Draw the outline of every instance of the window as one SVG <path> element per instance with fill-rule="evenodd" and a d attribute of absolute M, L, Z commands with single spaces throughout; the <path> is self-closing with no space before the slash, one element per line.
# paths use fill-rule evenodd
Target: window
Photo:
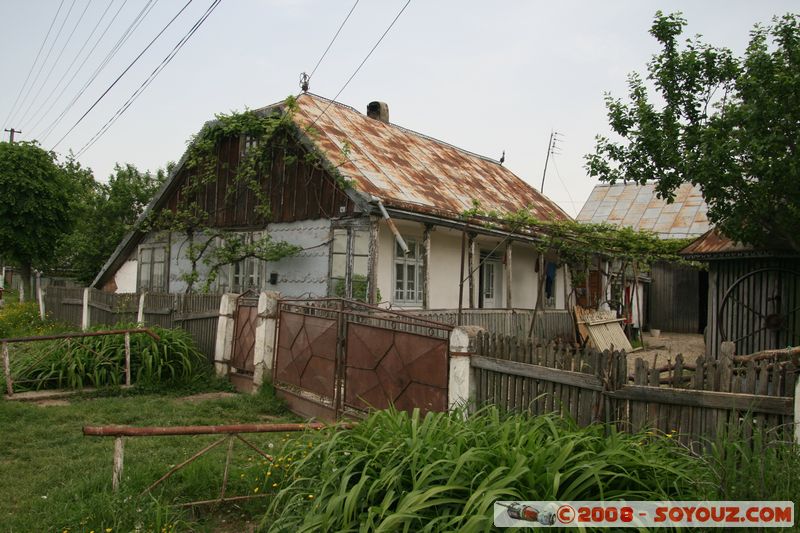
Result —
<path fill-rule="evenodd" d="M 399 304 L 414 305 L 421 305 L 423 300 L 423 252 L 421 243 L 413 239 L 404 238 L 409 250 L 409 254 L 404 254 L 399 244 L 395 242 L 394 275 L 394 302 Z"/>
<path fill-rule="evenodd" d="M 240 137 L 240 156 L 244 156 L 249 153 L 252 149 L 260 144 L 260 139 L 256 137 L 248 135 L 244 135 Z"/>
<path fill-rule="evenodd" d="M 261 262 L 258 258 L 252 257 L 248 257 L 233 264 L 232 268 L 231 285 L 233 291 L 241 293 L 249 289 L 256 289 L 260 288 L 261 274 Z"/>
<path fill-rule="evenodd" d="M 343 298 L 350 298 L 366 302 L 369 300 L 369 284 L 368 280 L 369 268 L 369 257 L 370 235 L 368 229 L 352 228 L 337 228 L 333 230 L 333 238 L 331 246 L 331 255 L 329 295 Z M 350 276 L 350 288 L 347 287 L 348 277 L 348 269 Z M 352 263 L 348 260 L 352 256 Z"/>
<path fill-rule="evenodd" d="M 245 258 L 231 264 L 229 272 L 230 287 L 231 291 L 238 293 L 242 293 L 250 289 L 261 289 L 262 273 L 265 268 L 265 262 L 257 257 L 245 257 Z M 260 232 L 239 234 L 232 238 L 241 240 L 245 244 L 250 245 L 260 240 L 264 235 Z"/>
<path fill-rule="evenodd" d="M 159 292 L 167 292 L 167 269 L 168 265 L 167 254 L 167 247 L 164 245 L 156 245 L 154 246 L 142 246 L 139 251 L 138 272 L 138 290 L 142 291 Z"/>

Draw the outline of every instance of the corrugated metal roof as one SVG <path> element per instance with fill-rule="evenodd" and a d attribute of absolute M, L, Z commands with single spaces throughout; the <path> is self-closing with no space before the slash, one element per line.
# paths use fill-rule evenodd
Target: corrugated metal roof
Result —
<path fill-rule="evenodd" d="M 712 255 L 731 254 L 733 255 L 755 253 L 758 251 L 753 247 L 739 242 L 734 241 L 720 233 L 717 228 L 711 229 L 680 251 L 680 255 L 701 258 L 699 257 Z"/>
<path fill-rule="evenodd" d="M 528 207 L 534 215 L 543 220 L 565 220 L 571 218 L 564 211 L 497 161 L 480 156 L 407 129 L 370 118 L 350 107 L 306 92 L 297 98 L 298 110 L 294 119 L 302 126 L 312 125 L 320 133 L 311 137 L 312 141 L 346 178 L 354 179 L 356 189 L 366 194 L 377 196 L 388 206 L 415 211 L 453 217 L 472 207 L 472 199 L 478 199 L 484 209 L 509 212 Z M 345 146 L 350 150 L 347 157 L 342 154 Z"/>
<path fill-rule="evenodd" d="M 709 229 L 710 225 L 706 216 L 707 206 L 698 187 L 685 183 L 677 189 L 674 202 L 669 205 L 665 200 L 657 198 L 654 183 L 642 185 L 632 183 L 626 184 L 596 185 L 577 217 L 578 222 L 605 223 L 630 227 L 639 230 L 649 230 L 655 232 L 662 238 L 685 238 L 699 236 Z"/>

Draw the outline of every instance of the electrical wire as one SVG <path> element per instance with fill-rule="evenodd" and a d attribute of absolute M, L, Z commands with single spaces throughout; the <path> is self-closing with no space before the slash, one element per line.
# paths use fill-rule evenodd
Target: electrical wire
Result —
<path fill-rule="evenodd" d="M 356 0 L 356 1 L 352 7 L 334 35 L 330 42 L 315 66 L 308 78 L 310 80 L 314 75 L 320 65 L 337 38 L 346 23 L 354 11 L 360 0 Z"/>
<path fill-rule="evenodd" d="M 553 158 L 553 165 L 556 171 L 557 178 L 566 192 L 571 204 L 575 205 L 577 204 L 573 199 L 569 191 L 569 189 L 566 185 L 560 174 L 560 172 L 556 163 L 555 158 Z"/>
<path fill-rule="evenodd" d="M 407 0 L 407 1 L 372 48 L 345 83 L 323 110 L 314 120 L 309 127 L 313 127 L 316 123 L 327 111 L 333 103 L 345 89 L 354 78 L 391 29 L 406 9 L 411 2 L 411 0 Z"/>
<path fill-rule="evenodd" d="M 41 105 L 31 118 L 31 122 L 39 115 L 38 119 L 29 129 L 34 132 L 44 118 L 50 111 L 63 94 L 68 86 L 72 82 L 91 54 L 90 52 L 75 72 L 69 82 L 61 91 L 55 99 L 51 98 L 58 89 L 73 67 L 96 32 L 104 18 L 111 8 L 116 0 L 111 0 L 97 21 L 92 30 L 58 81 L 48 95 L 44 98 L 44 103 L 51 102 L 49 107 L 44 111 L 44 105 Z"/>
<path fill-rule="evenodd" d="M 78 19 L 72 29 L 65 42 L 61 45 L 59 53 L 51 66 L 33 98 L 30 102 L 27 108 L 18 120 L 20 123 L 24 122 L 33 106 L 37 101 L 42 91 L 47 85 L 55 68 L 59 63 L 77 29 L 80 25 L 93 0 L 88 0 Z"/>
<path fill-rule="evenodd" d="M 31 89 L 35 86 L 43 69 L 51 54 L 55 43 L 59 38 L 66 22 L 74 7 L 76 0 L 72 0 L 70 7 L 64 19 L 61 23 L 57 32 L 56 36 L 50 45 L 44 59 L 40 65 L 28 91 L 25 94 L 20 105 L 20 107 L 24 106 L 28 97 L 31 93 Z"/>
<path fill-rule="evenodd" d="M 158 0 L 149 0 L 139 12 L 131 23 L 122 34 L 117 41 L 107 53 L 103 60 L 97 66 L 92 74 L 58 117 L 47 126 L 41 136 L 40 141 L 47 139 L 61 122 L 66 115 L 85 92 L 138 28 L 153 8 L 158 2 Z M 93 47 L 89 55 L 92 53 L 110 27 L 109 25 Z M 115 15 L 114 20 L 116 18 L 129 0 L 125 0 L 120 8 Z"/>
<path fill-rule="evenodd" d="M 57 142 L 53 146 L 50 150 L 54 150 L 97 105 L 122 78 L 149 49 L 155 42 L 184 11 L 194 0 L 189 0 L 178 12 L 161 30 L 135 58 L 125 69 L 106 89 L 87 110 Z"/>
<path fill-rule="evenodd" d="M 61 0 L 58 9 L 51 22 L 47 32 L 28 73 L 23 84 L 20 89 L 9 111 L 9 113 L 6 119 L 6 125 L 8 122 L 15 110 L 17 104 L 23 92 L 38 61 L 42 51 L 49 37 L 53 27 L 63 6 L 64 0 Z"/>
<path fill-rule="evenodd" d="M 153 71 L 150 75 L 129 98 L 92 138 L 76 153 L 75 157 L 79 157 L 89 149 L 125 112 L 133 103 L 166 67 L 222 1 L 223 0 L 213 0 L 212 4 L 184 37 L 178 42 L 172 50 Z"/>

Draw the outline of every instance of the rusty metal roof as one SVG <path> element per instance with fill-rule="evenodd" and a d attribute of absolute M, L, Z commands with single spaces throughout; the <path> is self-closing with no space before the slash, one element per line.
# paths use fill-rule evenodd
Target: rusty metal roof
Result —
<path fill-rule="evenodd" d="M 696 257 L 709 255 L 726 254 L 741 254 L 755 251 L 754 247 L 734 241 L 719 232 L 717 228 L 711 229 L 680 251 L 680 255 Z"/>
<path fill-rule="evenodd" d="M 651 183 L 643 185 L 633 183 L 611 185 L 596 185 L 577 217 L 578 222 L 605 223 L 630 227 L 639 230 L 651 230 L 664 239 L 673 238 L 687 238 L 701 235 L 709 229 L 710 225 L 706 215 L 707 207 L 699 188 L 688 183 L 682 185 L 677 189 L 674 202 L 670 204 L 656 196 L 655 185 Z"/>
<path fill-rule="evenodd" d="M 294 119 L 302 126 L 312 125 L 320 134 L 311 136 L 312 141 L 345 177 L 354 180 L 356 189 L 366 194 L 380 198 L 385 205 L 415 212 L 429 213 L 452 218 L 473 207 L 472 200 L 477 198 L 484 209 L 509 212 L 528 207 L 535 217 L 545 220 L 565 220 L 570 218 L 561 208 L 498 162 L 399 126 L 370 118 L 351 107 L 306 92 L 297 98 L 298 110 Z"/>

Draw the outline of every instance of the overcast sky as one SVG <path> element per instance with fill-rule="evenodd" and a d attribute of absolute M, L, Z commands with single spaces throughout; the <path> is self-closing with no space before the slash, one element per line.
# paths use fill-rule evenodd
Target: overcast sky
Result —
<path fill-rule="evenodd" d="M 559 154 L 551 160 L 543 192 L 575 216 L 595 183 L 583 169 L 583 156 L 593 149 L 595 134 L 608 132 L 603 99 L 604 91 L 623 97 L 627 73 L 644 70 L 647 60 L 658 49 L 648 30 L 656 10 L 682 11 L 689 22 L 688 34 L 702 33 L 706 41 L 742 53 L 753 25 L 797 8 L 797 1 L 614 2 L 413 0 L 391 31 L 338 100 L 364 111 L 369 100 L 387 101 L 392 122 L 496 159 L 506 150 L 506 166 L 538 189 L 541 182 L 550 131 L 563 133 Z M 311 71 L 355 0 L 224 0 L 157 78 L 101 138 L 78 158 L 104 182 L 117 162 L 154 170 L 180 158 L 188 140 L 214 113 L 260 107 L 299 93 L 299 73 Z M 22 129 L 22 140 L 39 139 L 44 149 L 52 148 L 188 0 L 0 0 L 0 80 L 0 117 L 4 128 Z M 361 0 L 311 82 L 311 92 L 333 98 L 407 0 Z M 58 153 L 78 152 L 118 110 L 210 6 L 213 0 L 194 0 L 104 98 L 56 148 Z M 144 18 L 73 106 L 67 107 L 141 11 L 149 6 Z M 42 133 L 62 114 L 49 136 Z M 28 84 L 14 107 L 29 71 Z M 41 46 L 52 22 L 49 41 Z M 40 61 L 30 70 L 41 47 Z"/>

